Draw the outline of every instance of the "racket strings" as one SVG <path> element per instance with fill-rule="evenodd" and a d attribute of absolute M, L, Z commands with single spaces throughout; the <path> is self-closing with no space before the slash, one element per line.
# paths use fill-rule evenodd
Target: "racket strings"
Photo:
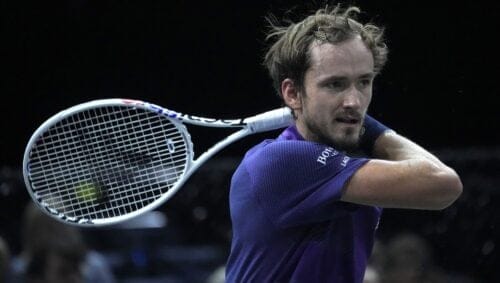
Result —
<path fill-rule="evenodd" d="M 169 119 L 145 110 L 119 106 L 109 106 L 82 111 L 65 118 L 50 128 L 41 138 L 32 150 L 30 168 L 32 185 L 35 195 L 49 207 L 69 217 L 95 219 L 108 218 L 123 215 L 141 208 L 153 202 L 171 188 L 184 172 L 188 158 L 188 146 L 184 135 Z"/>

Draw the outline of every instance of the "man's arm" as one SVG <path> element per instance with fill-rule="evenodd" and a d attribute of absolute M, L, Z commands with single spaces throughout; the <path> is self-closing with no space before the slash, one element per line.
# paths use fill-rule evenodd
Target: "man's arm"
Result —
<path fill-rule="evenodd" d="M 342 200 L 347 202 L 384 207 L 399 208 L 428 209 L 443 209 L 450 205 L 458 198 L 462 191 L 462 183 L 455 171 L 444 164 L 436 157 L 415 143 L 392 131 L 386 131 L 377 138 L 373 148 L 373 154 L 376 159 L 370 160 L 355 173 L 344 189 Z"/>

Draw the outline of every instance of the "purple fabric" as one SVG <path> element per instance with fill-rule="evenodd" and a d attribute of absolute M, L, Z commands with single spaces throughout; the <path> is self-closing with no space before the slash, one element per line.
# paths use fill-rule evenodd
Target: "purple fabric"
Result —
<path fill-rule="evenodd" d="M 230 193 L 230 206 L 233 229 L 233 236 L 230 255 L 226 267 L 226 282 L 316 282 L 357 283 L 362 281 L 367 261 L 373 245 L 374 235 L 382 209 L 375 207 L 351 204 L 340 201 L 344 184 L 357 170 L 369 160 L 362 158 L 352 158 L 328 146 L 304 140 L 293 126 L 285 130 L 277 139 L 264 141 L 247 152 L 244 159 L 233 176 Z"/>

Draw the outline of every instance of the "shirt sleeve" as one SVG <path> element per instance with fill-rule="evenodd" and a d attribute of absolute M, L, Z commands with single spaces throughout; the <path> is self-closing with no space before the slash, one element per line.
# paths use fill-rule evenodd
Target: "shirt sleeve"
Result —
<path fill-rule="evenodd" d="M 273 223 L 279 227 L 291 227 L 303 224 L 326 221 L 344 215 L 352 209 L 353 205 L 340 201 L 344 185 L 357 170 L 369 160 L 364 158 L 352 158 L 328 146 L 304 141 L 285 141 L 271 143 L 263 147 L 248 159 L 245 165 L 249 174 L 255 196 L 260 206 L 265 212 Z"/>

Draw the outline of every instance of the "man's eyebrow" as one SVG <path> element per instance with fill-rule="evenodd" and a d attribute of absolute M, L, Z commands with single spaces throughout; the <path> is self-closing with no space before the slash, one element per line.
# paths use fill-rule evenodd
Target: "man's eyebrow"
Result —
<path fill-rule="evenodd" d="M 327 76 L 320 78 L 320 81 L 324 81 L 339 80 L 347 79 L 349 77 L 348 75 L 336 74 L 335 75 Z M 375 77 L 377 75 L 373 72 L 368 72 L 370 73 L 366 73 L 359 76 L 359 78 L 365 79 L 367 78 L 371 79 Z"/>
<path fill-rule="evenodd" d="M 345 79 L 349 76 L 343 75 L 329 75 L 331 76 L 327 76 L 320 78 L 320 81 L 324 81 L 341 80 Z"/>
<path fill-rule="evenodd" d="M 359 77 L 361 78 L 373 78 L 377 75 L 373 72 L 369 72 L 369 73 L 364 74 Z"/>

